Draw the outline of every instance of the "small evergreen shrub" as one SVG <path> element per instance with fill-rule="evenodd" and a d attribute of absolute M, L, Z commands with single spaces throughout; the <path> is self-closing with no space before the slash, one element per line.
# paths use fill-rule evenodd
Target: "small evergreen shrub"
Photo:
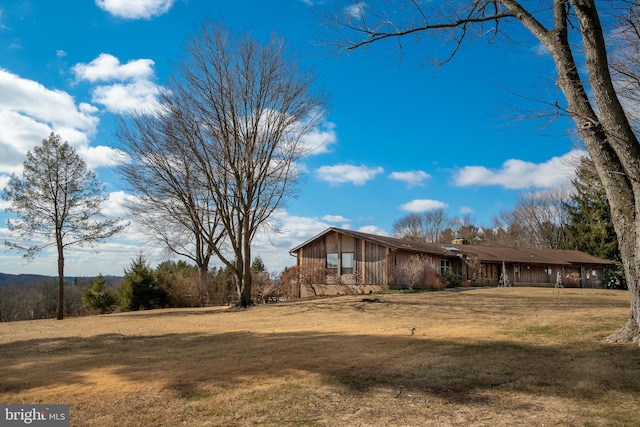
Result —
<path fill-rule="evenodd" d="M 106 281 L 102 275 L 100 275 L 94 279 L 90 287 L 82 290 L 82 301 L 83 307 L 89 311 L 100 314 L 110 313 L 115 309 L 117 302 L 116 296 L 112 292 L 104 290 Z"/>

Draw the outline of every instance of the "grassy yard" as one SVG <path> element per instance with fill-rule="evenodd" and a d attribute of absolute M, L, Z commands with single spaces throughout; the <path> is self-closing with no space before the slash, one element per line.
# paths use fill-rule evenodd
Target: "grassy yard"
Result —
<path fill-rule="evenodd" d="M 495 289 L 380 296 L 384 303 L 367 303 L 357 296 L 265 305 L 244 311 L 232 311 L 225 308 L 172 309 L 68 319 L 0 323 L 0 403 L 70 403 L 71 426 L 289 426 L 630 426 L 640 424 L 640 347 L 611 345 L 601 339 L 621 327 L 629 316 L 628 292 L 574 289 L 502 288 Z"/>

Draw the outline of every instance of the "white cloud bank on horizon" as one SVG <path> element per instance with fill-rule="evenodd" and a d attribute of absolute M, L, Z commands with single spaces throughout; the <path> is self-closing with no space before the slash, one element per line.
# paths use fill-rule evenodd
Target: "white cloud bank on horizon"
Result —
<path fill-rule="evenodd" d="M 475 185 L 484 186 L 495 185 L 510 189 L 551 188 L 566 186 L 574 176 L 578 158 L 587 154 L 581 150 L 573 150 L 564 155 L 554 157 L 547 161 L 539 164 L 516 159 L 510 159 L 504 162 L 501 169 L 490 169 L 483 166 L 468 166 L 461 169 L 454 177 L 455 186 L 468 186 Z"/>
<path fill-rule="evenodd" d="M 117 17 L 125 19 L 150 19 L 161 15 L 168 12 L 176 1 L 174 0 L 95 0 L 96 5 L 105 11 Z"/>
<path fill-rule="evenodd" d="M 181 259 L 167 253 L 164 249 L 149 241 L 149 237 L 133 221 L 129 227 L 120 235 L 98 245 L 94 250 L 74 248 L 66 252 L 65 275 L 70 276 L 82 276 L 93 277 L 101 273 L 105 275 L 122 275 L 124 270 L 138 254 L 142 253 L 146 258 L 153 269 L 161 262 L 170 259 Z M 290 215 L 285 211 L 278 211 L 273 218 L 279 224 L 278 231 L 260 229 L 252 242 L 252 259 L 260 255 L 269 273 L 279 273 L 286 267 L 294 266 L 297 259 L 289 254 L 290 250 L 329 228 L 331 224 L 322 219 Z M 28 273 L 33 274 L 56 275 L 56 250 L 46 250 L 27 264 L 20 254 L 13 252 L 0 253 L 0 263 L 2 273 L 15 274 Z M 120 192 L 112 193 L 110 198 L 103 206 L 102 211 L 107 217 L 120 216 L 125 212 L 121 208 L 122 199 L 132 197 Z M 356 231 L 380 235 L 389 235 L 386 231 L 375 225 L 363 225 Z M 0 239 L 12 240 L 8 230 L 0 227 Z M 213 259 L 210 268 L 222 266 L 218 260 Z"/>
<path fill-rule="evenodd" d="M 348 183 L 359 186 L 364 185 L 367 181 L 371 180 L 384 171 L 382 167 L 371 168 L 363 165 L 359 166 L 347 164 L 336 164 L 338 165 L 326 166 L 322 166 L 316 170 L 316 177 L 322 181 L 324 181 L 332 185 L 338 185 Z"/>

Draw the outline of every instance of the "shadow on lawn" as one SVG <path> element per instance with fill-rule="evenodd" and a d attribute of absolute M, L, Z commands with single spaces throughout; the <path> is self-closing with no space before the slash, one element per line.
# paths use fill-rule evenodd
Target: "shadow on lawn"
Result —
<path fill-rule="evenodd" d="M 101 335 L 87 338 L 75 337 L 18 341 L 0 346 L 0 393 L 16 393 L 39 387 L 62 385 L 92 386 L 87 383 L 87 374 L 96 369 L 106 369 L 128 381 L 140 382 L 161 380 L 182 397 L 194 397 L 200 386 L 229 387 L 243 387 L 252 381 L 271 377 L 294 376 L 300 371 L 320 374 L 326 383 L 357 394 L 385 388 L 398 393 L 421 393 L 433 395 L 457 402 L 471 400 L 483 402 L 482 391 L 497 389 L 558 396 L 574 393 L 587 386 L 590 390 L 617 391 L 637 394 L 640 390 L 640 351 L 635 347 L 606 345 L 598 342 L 580 346 L 542 346 L 515 344 L 507 341 L 464 343 L 448 340 L 434 340 L 427 337 L 323 334 L 310 332 L 259 334 L 248 332 L 234 332 L 211 335 L 191 333 L 149 336 Z"/>

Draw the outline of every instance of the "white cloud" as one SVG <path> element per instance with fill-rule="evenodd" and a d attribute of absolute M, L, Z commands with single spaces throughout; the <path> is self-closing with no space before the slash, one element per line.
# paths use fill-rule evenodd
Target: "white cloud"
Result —
<path fill-rule="evenodd" d="M 454 178 L 455 184 L 459 186 L 481 185 L 485 186 L 496 185 L 511 189 L 546 188 L 562 187 L 569 183 L 575 174 L 576 159 L 585 154 L 582 150 L 574 150 L 562 156 L 552 158 L 546 162 L 538 164 L 515 159 L 511 159 L 504 162 L 501 169 L 495 170 L 489 169 L 483 166 L 468 166 L 461 169 Z"/>
<path fill-rule="evenodd" d="M 302 140 L 309 154 L 310 155 L 314 155 L 326 153 L 330 151 L 330 145 L 331 145 L 337 142 L 337 135 L 335 131 L 335 124 L 324 120 L 321 125 L 304 135 Z"/>
<path fill-rule="evenodd" d="M 333 223 L 344 222 L 350 221 L 346 218 L 340 215 L 326 215 L 321 218 L 321 219 L 325 221 Z"/>
<path fill-rule="evenodd" d="M 106 242 L 101 243 L 92 248 L 86 248 L 72 247 L 65 251 L 65 275 L 75 277 L 94 277 L 101 273 L 105 275 L 124 275 L 124 268 L 129 268 L 132 260 L 140 253 L 146 256 L 151 266 L 155 267 L 167 257 L 162 249 L 145 245 L 133 239 L 122 241 L 114 238 Z M 0 251 L 0 263 L 3 273 L 14 274 L 38 274 L 56 276 L 57 255 L 54 247 L 44 250 L 28 264 L 20 253 L 12 251 Z M 0 240 L 11 239 L 8 230 L 0 229 Z M 128 228 L 122 235 L 130 236 L 132 231 Z"/>
<path fill-rule="evenodd" d="M 106 146 L 86 146 L 78 149 L 77 152 L 85 161 L 88 167 L 93 169 L 100 166 L 114 167 L 121 164 L 128 162 L 129 158 L 127 154 L 118 149 Z"/>
<path fill-rule="evenodd" d="M 154 61 L 149 59 L 138 59 L 122 64 L 118 58 L 110 54 L 102 53 L 88 64 L 78 63 L 72 69 L 78 81 L 87 81 L 93 83 L 102 83 L 92 89 L 92 98 L 93 102 L 103 105 L 110 111 L 119 114 L 136 112 L 153 112 L 159 107 L 157 97 L 162 88 L 151 81 L 155 78 Z"/>
<path fill-rule="evenodd" d="M 337 185 L 345 183 L 351 183 L 355 185 L 363 185 L 368 181 L 372 179 L 378 174 L 384 172 L 384 168 L 380 167 L 370 168 L 364 165 L 358 166 L 346 164 L 337 164 L 339 165 L 327 166 L 323 166 L 317 169 L 316 174 L 319 179 L 327 182 L 333 185 Z"/>
<path fill-rule="evenodd" d="M 431 178 L 429 174 L 423 171 L 419 170 L 411 170 L 413 171 L 397 172 L 392 172 L 389 176 L 389 178 L 405 182 L 409 188 L 416 186 L 422 186 L 424 180 Z"/>
<path fill-rule="evenodd" d="M 447 207 L 446 203 L 440 201 L 428 199 L 417 199 L 410 202 L 403 204 L 400 208 L 405 211 L 412 212 L 422 212 L 437 209 L 443 209 Z"/>
<path fill-rule="evenodd" d="M 160 90 L 158 86 L 150 82 L 141 81 L 125 84 L 116 84 L 96 87 L 93 93 L 92 101 L 104 105 L 108 111 L 119 114 L 137 112 L 135 111 L 148 112 L 158 111 L 159 105 L 156 98 Z"/>
<path fill-rule="evenodd" d="M 461 206 L 459 210 L 459 213 L 463 215 L 466 215 L 471 214 L 475 211 L 471 208 L 466 206 Z"/>
<path fill-rule="evenodd" d="M 96 117 L 88 115 L 76 106 L 73 97 L 63 91 L 47 89 L 41 84 L 31 80 L 25 79 L 0 68 L 0 92 L 2 96 L 0 100 L 0 111 L 12 111 L 30 119 L 35 122 L 46 123 L 52 126 L 63 126 L 95 132 L 98 121 Z"/>
<path fill-rule="evenodd" d="M 368 226 L 363 226 L 359 228 L 358 229 L 359 232 L 378 235 L 383 236 L 389 236 L 389 234 L 383 229 L 377 226 L 371 225 L 366 225 Z"/>
<path fill-rule="evenodd" d="M 75 148 L 87 146 L 91 138 L 95 135 L 99 119 L 95 116 L 96 108 L 85 103 L 76 104 L 74 98 L 66 92 L 49 89 L 37 82 L 19 76 L 0 68 L 0 138 L 0 173 L 19 173 L 27 151 L 38 145 L 54 131 Z"/>
<path fill-rule="evenodd" d="M 110 54 L 105 53 L 101 53 L 98 57 L 87 64 L 80 63 L 75 65 L 72 69 L 78 80 L 85 80 L 93 83 L 98 82 L 106 82 L 116 80 L 148 80 L 154 76 L 154 68 L 155 62 L 150 59 L 142 59 L 132 60 L 122 65 L 118 58 Z"/>
<path fill-rule="evenodd" d="M 102 9 L 115 16 L 126 19 L 149 19 L 167 13 L 176 0 L 96 0 L 94 3 Z"/>
<path fill-rule="evenodd" d="M 349 18 L 356 19 L 361 19 L 366 11 L 364 9 L 368 7 L 367 3 L 358 1 L 344 8 L 344 12 Z"/>
<path fill-rule="evenodd" d="M 108 199 L 101 204 L 101 213 L 108 218 L 127 218 L 129 214 L 125 207 L 126 204 L 136 202 L 136 197 L 121 191 L 110 192 Z"/>

